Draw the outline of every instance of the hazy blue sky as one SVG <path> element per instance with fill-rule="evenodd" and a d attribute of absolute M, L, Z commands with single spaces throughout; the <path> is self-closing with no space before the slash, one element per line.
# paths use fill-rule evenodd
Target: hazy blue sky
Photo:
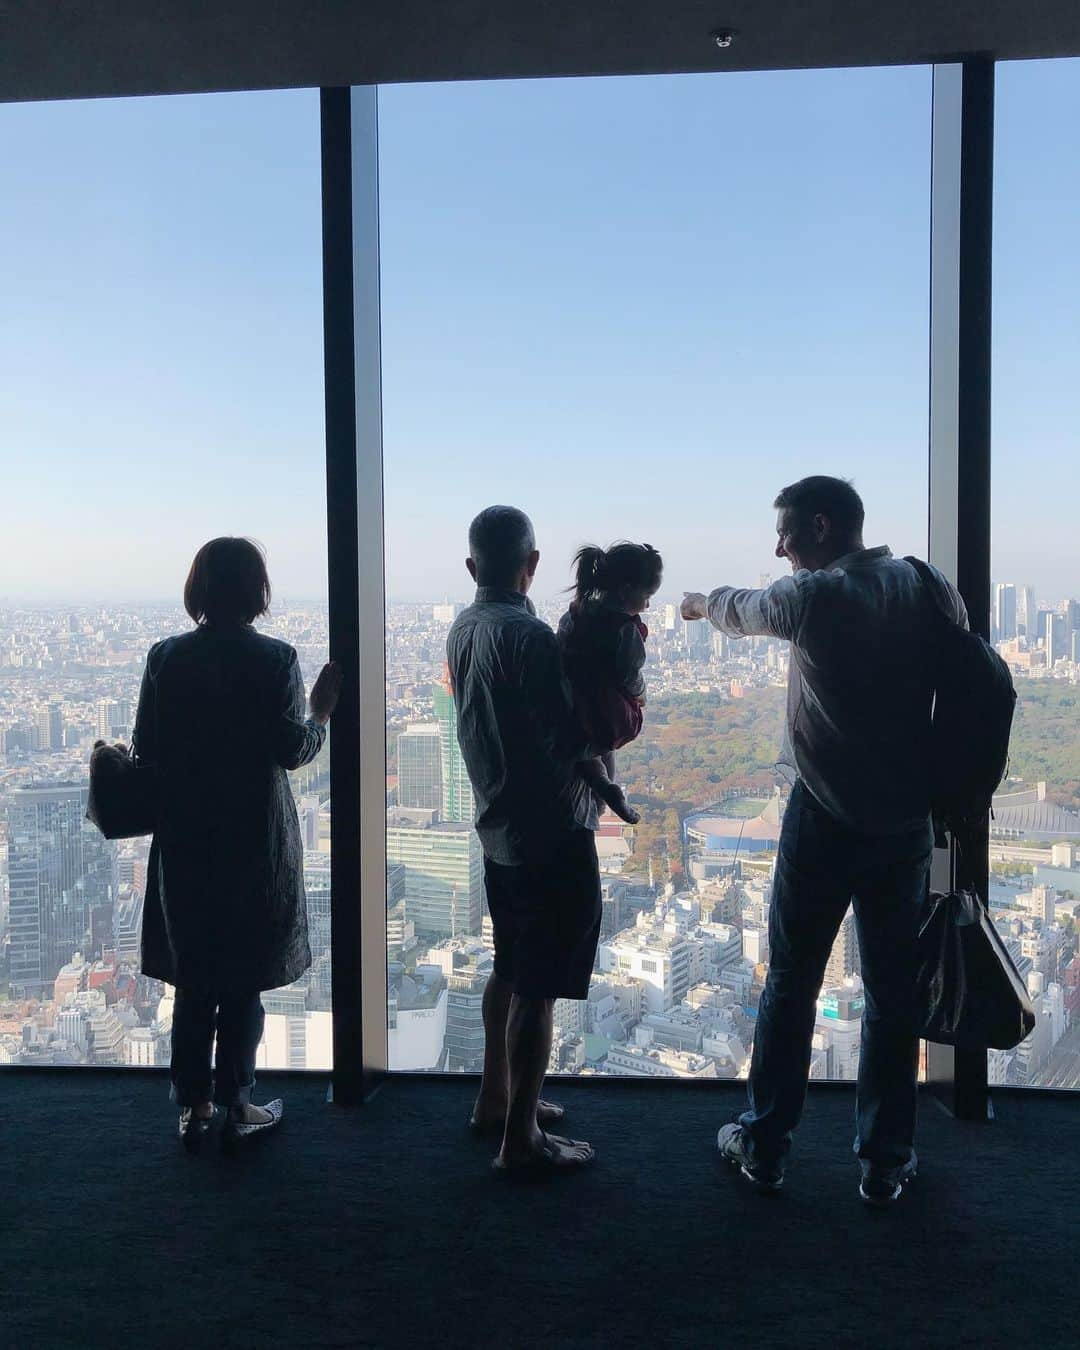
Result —
<path fill-rule="evenodd" d="M 668 591 L 756 579 L 771 561 L 772 497 L 781 484 L 812 470 L 852 475 L 868 502 L 867 540 L 907 551 L 925 547 L 930 70 L 912 69 L 394 87 L 380 91 L 385 440 L 390 588 L 395 599 L 467 594 L 463 540 L 470 515 L 490 500 L 513 500 L 534 515 L 544 556 L 539 593 L 565 585 L 569 555 L 582 540 L 650 540 L 668 558 Z M 0 444 L 3 456 L 1 598 L 145 600 L 176 595 L 194 547 L 213 532 L 250 532 L 266 542 L 280 595 L 324 594 L 318 95 L 304 91 L 0 107 L 0 163 L 6 194 L 0 221 Z M 995 319 L 995 574 L 1055 595 L 1080 592 L 1075 516 L 1080 288 L 1080 62 L 999 67 Z"/>

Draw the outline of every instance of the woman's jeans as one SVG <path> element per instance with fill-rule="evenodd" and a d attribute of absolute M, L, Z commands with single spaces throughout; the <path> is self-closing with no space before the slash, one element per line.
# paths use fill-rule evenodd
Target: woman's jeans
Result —
<path fill-rule="evenodd" d="M 258 991 L 217 993 L 207 987 L 176 987 L 173 1012 L 171 1077 L 173 1098 L 181 1107 L 194 1106 L 211 1100 L 225 1107 L 249 1103 L 254 1080 L 256 1052 L 262 1036 L 265 1016 Z M 216 1073 L 211 1071 L 211 1058 L 216 1029 Z"/>
<path fill-rule="evenodd" d="M 911 1156 L 915 1125 L 918 1042 L 916 986 L 917 933 L 926 898 L 933 839 L 930 823 L 901 836 L 864 836 L 844 828 L 823 811 L 800 781 L 795 787 L 783 822 L 769 912 L 769 971 L 758 1014 L 749 1079 L 750 1108 L 741 1118 L 752 1158 L 764 1164 L 778 1163 L 787 1153 L 804 1104 L 819 993 L 830 951 L 849 904 L 853 904 L 865 995 L 856 1101 L 858 1157 L 886 1166 L 903 1165 Z"/>

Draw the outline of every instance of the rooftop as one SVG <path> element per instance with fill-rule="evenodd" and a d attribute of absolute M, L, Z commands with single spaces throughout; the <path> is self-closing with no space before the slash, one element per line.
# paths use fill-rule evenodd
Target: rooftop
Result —
<path fill-rule="evenodd" d="M 993 835 L 1009 834 L 1044 840 L 1072 838 L 1080 838 L 1080 816 L 1044 799 L 1030 800 L 1030 794 L 1017 794 L 1024 797 L 1024 802 L 1012 805 L 1008 797 L 995 798 L 991 831 Z"/>
<path fill-rule="evenodd" d="M 774 795 L 758 815 L 748 818 L 735 815 L 726 815 L 721 812 L 705 812 L 688 816 L 686 820 L 686 826 L 708 836 L 739 837 L 745 840 L 769 840 L 778 839 L 781 825 L 780 797 Z"/>

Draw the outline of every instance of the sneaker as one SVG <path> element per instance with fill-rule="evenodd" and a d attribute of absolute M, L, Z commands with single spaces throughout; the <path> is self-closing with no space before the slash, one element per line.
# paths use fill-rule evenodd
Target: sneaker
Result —
<path fill-rule="evenodd" d="M 887 1207 L 896 1201 L 902 1193 L 904 1185 L 911 1181 L 917 1174 L 917 1159 L 913 1150 L 910 1159 L 900 1166 L 885 1167 L 866 1160 L 860 1160 L 861 1176 L 859 1191 L 861 1199 L 869 1205 L 881 1208 Z"/>
<path fill-rule="evenodd" d="M 742 1175 L 761 1191 L 771 1192 L 779 1190 L 783 1183 L 783 1172 L 779 1164 L 766 1165 L 752 1160 L 746 1146 L 745 1131 L 740 1123 L 734 1122 L 721 1127 L 717 1136 L 717 1147 L 721 1157 L 734 1166 L 738 1167 Z"/>
<path fill-rule="evenodd" d="M 242 1108 L 230 1107 L 227 1111 L 222 1136 L 222 1145 L 228 1147 L 240 1141 L 249 1139 L 277 1128 L 282 1120 L 284 1108 L 283 1101 L 279 1097 L 261 1105 L 268 1117 L 265 1121 L 249 1123 L 244 1120 Z"/>

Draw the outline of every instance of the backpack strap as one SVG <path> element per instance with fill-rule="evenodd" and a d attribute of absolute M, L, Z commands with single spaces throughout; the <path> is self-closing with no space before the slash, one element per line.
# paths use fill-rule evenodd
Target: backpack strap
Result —
<path fill-rule="evenodd" d="M 955 627 L 953 619 L 946 613 L 940 601 L 940 587 L 936 574 L 927 562 L 911 555 L 906 555 L 903 560 L 914 569 L 921 583 L 921 590 L 925 601 L 936 617 Z"/>
<path fill-rule="evenodd" d="M 924 611 L 928 616 L 931 631 L 936 639 L 933 654 L 933 673 L 935 689 L 944 655 L 943 649 L 946 626 L 952 622 L 939 603 L 936 578 L 928 563 L 914 556 L 905 556 L 904 560 L 915 570 L 920 583 L 920 591 Z M 949 843 L 944 822 L 935 811 L 933 818 L 934 842 L 936 848 L 947 848 Z M 950 850 L 950 888 L 955 890 L 957 857 L 955 850 Z"/>

